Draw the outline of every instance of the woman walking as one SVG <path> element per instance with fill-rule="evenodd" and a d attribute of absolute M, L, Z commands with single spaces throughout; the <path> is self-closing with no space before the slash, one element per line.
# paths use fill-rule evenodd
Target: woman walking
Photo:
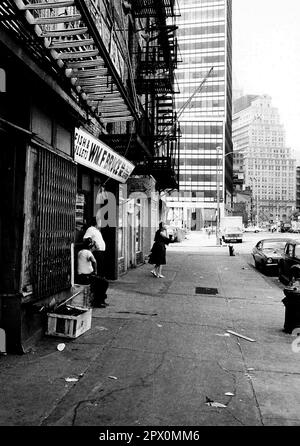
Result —
<path fill-rule="evenodd" d="M 162 265 L 166 265 L 166 247 L 171 241 L 171 239 L 167 237 L 166 228 L 165 224 L 162 221 L 159 225 L 159 229 L 156 232 L 154 240 L 154 243 L 152 247 L 151 252 L 149 259 L 149 263 L 155 265 L 154 269 L 151 272 L 154 277 L 161 278 L 165 278 L 162 274 Z"/>

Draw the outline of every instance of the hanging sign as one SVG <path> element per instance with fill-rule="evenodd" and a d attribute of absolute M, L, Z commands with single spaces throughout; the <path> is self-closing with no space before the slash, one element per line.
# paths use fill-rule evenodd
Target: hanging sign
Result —
<path fill-rule="evenodd" d="M 75 161 L 82 165 L 92 169 L 118 181 L 122 183 L 126 182 L 135 167 L 133 164 L 126 159 L 115 152 L 104 143 L 82 129 L 75 129 Z"/>

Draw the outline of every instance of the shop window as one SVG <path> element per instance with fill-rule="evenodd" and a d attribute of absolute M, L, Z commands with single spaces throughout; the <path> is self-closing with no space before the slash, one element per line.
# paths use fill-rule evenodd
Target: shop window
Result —
<path fill-rule="evenodd" d="M 2 68 L 0 68 L 0 93 L 6 93 L 6 73 L 4 69 Z"/>
<path fill-rule="evenodd" d="M 82 174 L 82 186 L 81 184 L 82 190 L 87 191 L 91 191 L 91 180 L 90 176 L 86 174 Z"/>
<path fill-rule="evenodd" d="M 137 252 L 141 251 L 142 247 L 142 243 L 141 236 L 142 235 L 141 228 L 141 200 L 138 199 L 135 204 L 135 230 L 136 238 L 135 236 L 136 246 L 136 252 Z"/>
<path fill-rule="evenodd" d="M 125 228 L 124 230 L 125 224 L 125 207 L 127 201 L 126 198 L 126 185 L 120 184 L 119 187 L 119 213 L 118 218 L 119 216 L 118 227 L 118 257 L 120 258 L 125 257 Z"/>
<path fill-rule="evenodd" d="M 85 198 L 84 194 L 77 194 L 76 197 L 76 226 L 82 226 L 84 223 L 84 212 L 85 202 Z"/>

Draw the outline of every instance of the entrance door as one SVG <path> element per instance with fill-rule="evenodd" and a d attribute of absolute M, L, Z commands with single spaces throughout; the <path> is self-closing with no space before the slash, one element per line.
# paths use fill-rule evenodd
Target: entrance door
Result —
<path fill-rule="evenodd" d="M 128 204 L 127 215 L 127 257 L 126 255 L 127 261 L 127 268 L 129 268 L 134 267 L 136 263 L 135 258 L 135 236 L 134 215 L 134 200 L 130 200 Z"/>
<path fill-rule="evenodd" d="M 24 142 L 18 140 L 14 134 L 6 132 L 0 129 L 1 150 L 0 151 L 0 185 L 2 193 L 1 201 L 0 222 L 0 269 L 1 273 L 0 288 L 0 292 L 7 293 L 14 293 L 19 291 L 20 274 L 24 219 L 23 216 L 25 165 L 26 150 Z"/>

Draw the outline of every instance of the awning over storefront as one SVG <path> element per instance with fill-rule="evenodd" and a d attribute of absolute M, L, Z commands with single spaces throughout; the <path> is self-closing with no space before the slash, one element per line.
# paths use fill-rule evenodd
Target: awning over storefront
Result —
<path fill-rule="evenodd" d="M 134 165 L 125 158 L 121 156 L 104 143 L 82 129 L 76 129 L 75 134 L 75 161 L 82 165 L 94 170 L 118 181 L 121 183 L 125 183 L 135 167 Z"/>

